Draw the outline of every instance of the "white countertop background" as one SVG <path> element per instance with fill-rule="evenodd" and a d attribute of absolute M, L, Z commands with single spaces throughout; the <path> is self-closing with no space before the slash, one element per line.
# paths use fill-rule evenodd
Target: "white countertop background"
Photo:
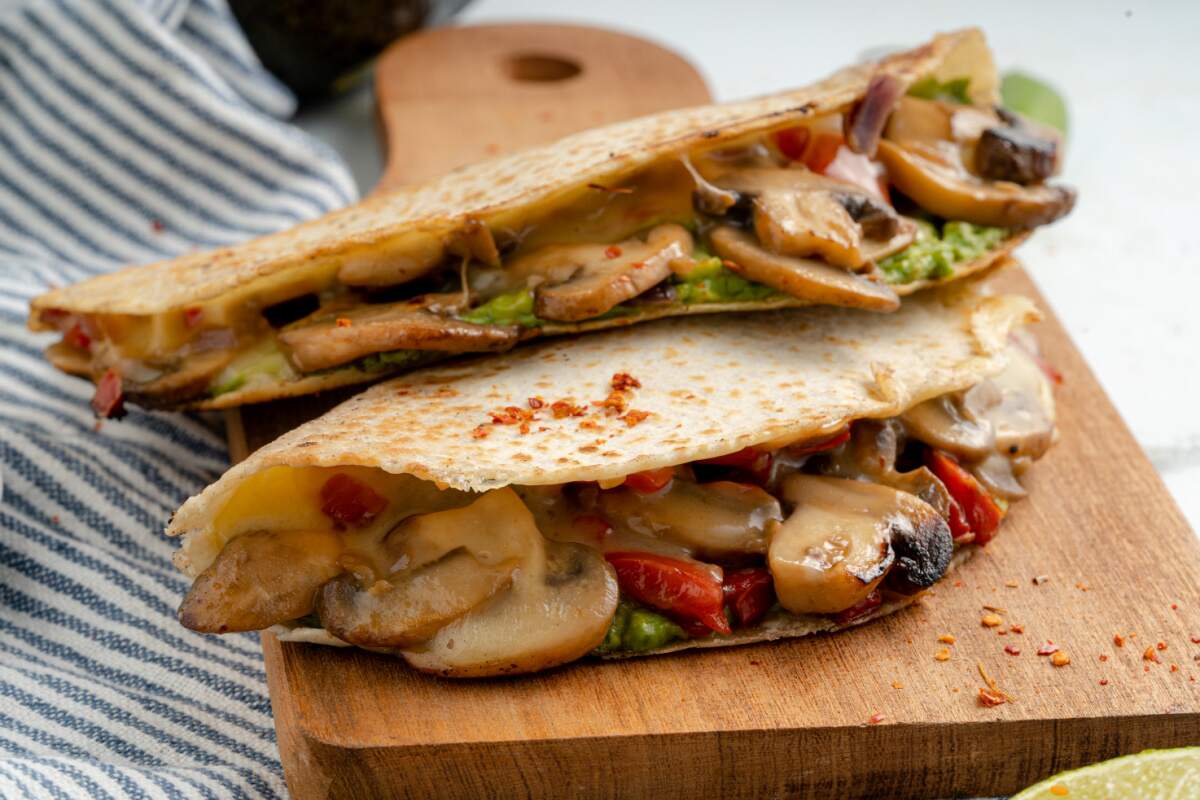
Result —
<path fill-rule="evenodd" d="M 985 30 L 1002 70 L 1016 68 L 1052 82 L 1067 99 L 1071 119 L 1065 180 L 1081 190 L 1078 205 L 1067 219 L 1041 230 L 1019 254 L 1196 529 L 1200 529 L 1200 313 L 1200 3 L 1192 2 L 962 2 L 748 2 L 621 0 L 564 3 L 551 0 L 478 0 L 459 15 L 459 22 L 552 21 L 599 25 L 651 38 L 684 55 L 700 69 L 718 101 L 760 94 L 809 82 L 873 51 L 916 44 L 935 31 L 977 24 Z M 301 115 L 299 124 L 334 145 L 349 163 L 362 190 L 370 189 L 382 170 L 370 91 L 365 87 L 344 99 Z"/>

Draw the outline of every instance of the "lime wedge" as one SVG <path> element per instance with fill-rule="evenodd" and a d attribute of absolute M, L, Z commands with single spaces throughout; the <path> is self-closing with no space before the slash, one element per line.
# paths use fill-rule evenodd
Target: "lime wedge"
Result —
<path fill-rule="evenodd" d="M 1061 773 L 1045 780 L 1015 795 L 1012 800 L 1112 800 L 1128 798 L 1143 800 L 1162 800 L 1200 797 L 1200 747 L 1162 750 L 1149 750 Z"/>
<path fill-rule="evenodd" d="M 1003 105 L 1029 118 L 1051 126 L 1066 134 L 1068 127 L 1068 115 L 1065 102 L 1058 92 L 1048 84 L 1025 73 L 1017 72 L 1009 72 L 1003 76 L 1001 84 L 1001 97 Z"/>

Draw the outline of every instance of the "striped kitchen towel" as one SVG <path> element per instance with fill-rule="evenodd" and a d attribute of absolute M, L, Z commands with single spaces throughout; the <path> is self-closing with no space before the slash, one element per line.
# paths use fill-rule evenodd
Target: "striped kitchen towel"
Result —
<path fill-rule="evenodd" d="M 228 460 L 218 419 L 133 411 L 123 420 L 96 427 L 88 406 L 91 384 L 59 374 L 40 355 L 48 340 L 24 329 L 29 299 L 46 289 L 131 263 L 142 263 L 275 231 L 352 201 L 356 188 L 334 152 L 281 121 L 292 113 L 295 100 L 257 62 L 223 0 L 0 0 L 0 511 L 0 798 L 224 798 L 285 796 L 257 636 L 202 637 L 179 627 L 174 614 L 186 584 L 169 562 L 173 547 L 160 533 L 171 511 L 224 469 Z"/>

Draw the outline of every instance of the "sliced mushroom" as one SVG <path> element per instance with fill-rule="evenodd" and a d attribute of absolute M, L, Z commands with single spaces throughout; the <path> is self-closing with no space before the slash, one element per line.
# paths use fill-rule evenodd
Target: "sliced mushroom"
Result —
<path fill-rule="evenodd" d="M 212 564 L 197 577 L 180 607 L 179 620 L 185 627 L 199 632 L 216 633 L 258 630 L 299 618 L 312 612 L 316 595 L 322 585 L 342 571 L 338 561 L 343 549 L 339 537 L 328 532 L 289 532 L 257 531 L 236 536 L 227 543 Z"/>
<path fill-rule="evenodd" d="M 126 393 L 129 398 L 140 404 L 154 405 L 165 403 L 182 402 L 202 394 L 212 381 L 238 354 L 231 348 L 192 353 L 181 358 L 177 366 L 151 381 L 143 383 L 128 383 Z"/>
<path fill-rule="evenodd" d="M 1054 441 L 1055 407 L 1052 386 L 1040 367 L 1020 346 L 1009 347 L 1009 362 L 1003 371 L 966 391 L 961 398 L 962 411 L 965 417 L 990 426 L 995 432 L 996 451 L 1011 459 L 1036 459 L 1042 456 Z"/>
<path fill-rule="evenodd" d="M 877 588 L 894 566 L 898 574 L 894 580 L 916 587 L 930 586 L 946 571 L 954 545 L 947 524 L 934 508 L 913 496 L 882 485 L 849 480 L 798 474 L 785 479 L 782 498 L 796 510 L 772 532 L 767 558 L 780 604 L 793 613 L 836 613 L 855 605 Z"/>
<path fill-rule="evenodd" d="M 446 246 L 447 251 L 459 257 L 477 260 L 491 267 L 499 267 L 501 262 L 498 247 L 488 226 L 476 217 L 468 217 L 461 230 L 447 239 Z"/>
<path fill-rule="evenodd" d="M 872 246 L 863 239 L 885 241 L 896 239 L 899 247 L 907 246 L 915 236 L 916 226 L 903 220 L 889 206 L 855 185 L 816 174 L 802 167 L 772 169 L 759 167 L 731 170 L 719 175 L 715 181 L 723 188 L 736 192 L 739 200 L 726 216 L 739 209 L 747 197 L 753 198 L 753 225 L 760 242 L 769 250 L 782 255 L 799 257 L 818 256 L 833 265 L 857 271 L 869 262 L 863 250 Z"/>
<path fill-rule="evenodd" d="M 605 518 L 617 528 L 674 542 L 713 558 L 745 553 L 762 553 L 767 550 L 766 529 L 770 521 L 783 519 L 778 500 L 756 486 L 727 481 L 718 481 L 701 484 L 686 480 L 674 480 L 668 490 L 646 495 L 624 487 L 602 492 L 598 503 Z"/>
<path fill-rule="evenodd" d="M 364 590 L 353 575 L 344 575 L 324 585 L 317 599 L 316 609 L 324 629 L 343 640 L 359 646 L 400 648 L 413 646 L 429 639 L 440 629 L 461 617 L 510 585 L 519 561 L 514 559 L 494 564 L 482 564 L 467 551 L 455 551 L 442 559 L 421 568 L 376 581 Z"/>
<path fill-rule="evenodd" d="M 879 311 L 893 311 L 899 307 L 899 298 L 890 287 L 832 266 L 821 261 L 778 255 L 763 248 L 748 233 L 729 226 L 719 226 L 710 233 L 711 246 L 722 258 L 732 263 L 731 268 L 751 280 L 771 286 L 796 298 L 818 304 L 862 308 Z"/>
<path fill-rule="evenodd" d="M 975 147 L 975 171 L 984 178 L 1007 181 L 1024 185 L 1039 183 L 1055 173 L 1058 159 L 1058 141 L 1052 138 L 1041 136 L 1029 129 L 1011 126 L 994 126 L 984 131 Z"/>
<path fill-rule="evenodd" d="M 877 483 L 911 494 L 933 507 L 943 518 L 948 517 L 951 499 L 943 483 L 925 466 L 901 473 L 895 467 L 907 438 L 904 426 L 896 419 L 882 420 L 858 420 L 852 427 L 850 440 L 843 446 L 827 453 L 819 466 L 823 475 Z"/>
<path fill-rule="evenodd" d="M 617 608 L 619 590 L 614 572 L 597 550 L 578 544 L 545 541 L 545 558 L 537 564 L 528 559 L 509 590 L 444 628 L 422 646 L 402 651 L 404 658 L 417 669 L 449 677 L 471 677 L 532 672 L 572 661 L 590 652 L 603 641 Z"/>
<path fill-rule="evenodd" d="M 535 288 L 535 311 L 541 318 L 559 321 L 576 321 L 599 316 L 620 303 L 639 295 L 667 278 L 672 273 L 672 264 L 691 260 L 692 236 L 686 229 L 677 224 L 664 224 L 653 228 L 644 240 L 632 238 L 613 245 L 593 244 L 567 244 L 549 245 L 514 259 L 507 267 L 508 276 Z"/>
<path fill-rule="evenodd" d="M 998 496 L 1010 501 L 1025 497 L 1027 492 L 1017 479 L 1014 469 L 1014 460 L 999 453 L 991 453 L 981 461 L 970 464 L 970 470 L 991 495 Z"/>
<path fill-rule="evenodd" d="M 924 210 L 945 218 L 998 227 L 1030 227 L 1049 223 L 1067 214 L 1074 205 L 1075 191 L 1067 187 L 1043 185 L 1025 186 L 1007 182 L 990 182 L 970 174 L 963 165 L 957 145 L 947 141 L 939 147 L 920 143 L 901 144 L 885 139 L 879 145 L 878 156 L 887 168 L 890 181 Z"/>
<path fill-rule="evenodd" d="M 322 311 L 280 333 L 279 339 L 290 351 L 291 360 L 299 371 L 309 372 L 335 367 L 371 354 L 403 349 L 455 352 L 493 352 L 507 349 L 516 343 L 520 332 L 514 327 L 476 324 L 432 313 L 417 301 L 362 306 L 341 312 Z"/>
<path fill-rule="evenodd" d="M 403 284 L 426 275 L 442 263 L 445 257 L 446 248 L 442 241 L 434 237 L 424 236 L 393 249 L 359 253 L 346 257 L 338 271 L 338 280 L 345 285 L 367 287 L 381 287 Z"/>
<path fill-rule="evenodd" d="M 955 395 L 943 395 L 913 406 L 900 416 L 910 435 L 928 445 L 951 452 L 967 460 L 981 459 L 994 450 L 996 439 L 991 424 L 986 421 L 965 416 L 960 410 Z"/>

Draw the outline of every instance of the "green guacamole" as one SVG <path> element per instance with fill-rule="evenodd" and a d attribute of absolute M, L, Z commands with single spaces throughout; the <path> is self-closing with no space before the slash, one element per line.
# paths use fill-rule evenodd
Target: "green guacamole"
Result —
<path fill-rule="evenodd" d="M 747 280 L 724 266 L 719 258 L 699 250 L 694 255 L 698 265 L 685 277 L 674 276 L 672 280 L 679 301 L 687 305 L 696 304 L 756 301 L 780 296 L 779 292 L 771 287 Z"/>
<path fill-rule="evenodd" d="M 237 356 L 213 379 L 208 388 L 208 393 L 211 398 L 235 391 L 260 378 L 283 380 L 290 378 L 295 374 L 283 353 L 278 348 L 274 340 L 268 340 Z"/>
<path fill-rule="evenodd" d="M 917 220 L 919 228 L 916 239 L 908 248 L 880 261 L 878 266 L 889 284 L 905 284 L 920 280 L 945 278 L 953 275 L 955 266 L 982 256 L 1005 240 L 1009 234 L 1008 229 L 975 225 L 967 222 L 951 221 L 943 223 L 940 230 L 935 224 L 925 220 Z"/>
<path fill-rule="evenodd" d="M 676 640 L 688 638 L 684 630 L 665 616 L 641 607 L 628 601 L 621 601 L 604 641 L 597 649 L 600 654 L 619 651 L 644 652 L 664 646 Z"/>
<path fill-rule="evenodd" d="M 940 82 L 931 75 L 912 84 L 907 93 L 911 96 L 929 100 L 937 100 L 961 104 L 967 104 L 971 102 L 968 92 L 969 84 L 969 78 L 963 77 Z"/>
<path fill-rule="evenodd" d="M 460 316 L 462 320 L 477 324 L 516 325 L 527 328 L 541 327 L 546 323 L 534 314 L 534 295 L 531 289 L 524 289 L 499 295 Z"/>
<path fill-rule="evenodd" d="M 351 365 L 365 372 L 382 372 L 404 367 L 414 367 L 431 360 L 430 353 L 426 351 L 406 350 L 395 350 L 386 352 L 369 354 Z M 341 369 L 344 367 L 338 367 L 334 369 Z"/>

